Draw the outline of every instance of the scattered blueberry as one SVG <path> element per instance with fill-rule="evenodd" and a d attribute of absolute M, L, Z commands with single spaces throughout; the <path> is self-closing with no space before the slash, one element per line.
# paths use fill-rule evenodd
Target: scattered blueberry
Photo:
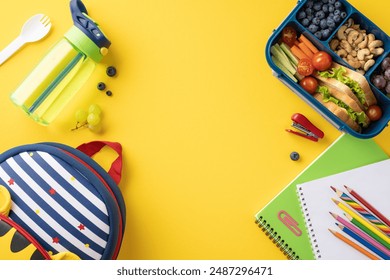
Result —
<path fill-rule="evenodd" d="M 290 155 L 291 160 L 295 161 L 299 160 L 300 156 L 299 153 L 295 152 L 292 152 Z"/>
<path fill-rule="evenodd" d="M 98 90 L 102 90 L 101 91 L 105 89 L 106 87 L 105 83 L 103 82 L 99 82 L 97 86 Z"/>
<path fill-rule="evenodd" d="M 108 68 L 107 66 L 106 72 L 108 76 L 112 77 L 116 75 L 117 71 L 115 67 L 113 66 L 109 66 Z"/>

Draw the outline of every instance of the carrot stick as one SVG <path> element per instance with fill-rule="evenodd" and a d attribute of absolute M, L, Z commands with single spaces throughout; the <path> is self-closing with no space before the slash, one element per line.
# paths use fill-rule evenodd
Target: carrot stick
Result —
<path fill-rule="evenodd" d="M 305 44 L 305 43 L 302 42 L 298 44 L 298 46 L 310 59 L 312 58 L 314 54 L 313 53 Z"/>
<path fill-rule="evenodd" d="M 293 54 L 299 59 L 305 58 L 310 59 L 298 46 L 294 45 L 290 48 L 290 49 Z"/>
<path fill-rule="evenodd" d="M 315 45 L 310 42 L 302 33 L 299 37 L 299 41 L 304 43 L 314 54 L 318 52 L 319 51 L 317 47 L 315 47 Z"/>

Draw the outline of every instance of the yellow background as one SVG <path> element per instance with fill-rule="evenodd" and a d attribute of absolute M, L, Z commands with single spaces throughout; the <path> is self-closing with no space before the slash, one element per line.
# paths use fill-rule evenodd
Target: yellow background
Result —
<path fill-rule="evenodd" d="M 0 67 L 0 81 L 1 151 L 23 144 L 44 141 L 56 141 L 72 146 L 98 139 L 121 142 L 124 150 L 123 178 L 120 186 L 126 201 L 127 211 L 127 226 L 119 259 L 284 259 L 284 257 L 254 224 L 254 215 L 333 141 L 341 134 L 273 76 L 265 58 L 265 45 L 269 36 L 295 6 L 296 0 L 273 0 L 268 2 L 257 0 L 139 0 L 83 1 L 91 17 L 97 20 L 112 43 L 109 54 L 57 120 L 47 127 L 37 125 L 10 102 L 9 95 L 45 53 L 72 25 L 68 0 L 7 1 L 2 7 L 0 49 L 4 48 L 19 32 L 24 22 L 35 13 L 44 13 L 51 17 L 53 25 L 51 33 L 42 41 L 27 45 Z M 87 129 L 70 132 L 75 123 L 73 116 L 76 109 L 84 108 L 93 103 L 100 104 L 104 113 L 103 120 L 104 132 L 95 135 Z M 317 143 L 286 133 L 285 129 L 291 126 L 290 116 L 296 112 L 302 113 L 325 132 L 325 138 Z M 390 32 L 389 17 L 390 1 L 376 1 L 350 0 L 352 4 L 371 19 L 386 32 Z M 390 129 L 385 129 L 375 140 L 389 153 Z M 105 82 L 114 95 L 110 98 L 95 88 L 99 81 Z M 113 155 L 107 150 L 97 158 L 106 168 Z M 104 70 L 109 65 L 116 65 L 119 74 L 114 78 L 107 77 Z M 293 150 L 299 152 L 302 158 L 296 162 L 290 160 L 289 155 Z"/>

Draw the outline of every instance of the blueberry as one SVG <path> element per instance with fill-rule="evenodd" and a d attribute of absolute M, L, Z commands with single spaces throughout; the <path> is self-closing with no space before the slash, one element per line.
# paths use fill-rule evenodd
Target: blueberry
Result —
<path fill-rule="evenodd" d="M 108 68 L 107 66 L 106 73 L 107 75 L 111 77 L 115 76 L 117 72 L 116 68 L 113 66 L 109 66 Z"/>
<path fill-rule="evenodd" d="M 323 39 L 327 39 L 328 38 L 330 34 L 330 30 L 328 29 L 323 29 L 322 31 L 322 35 Z"/>
<path fill-rule="evenodd" d="M 307 18 L 304 18 L 302 21 L 302 25 L 306 27 L 309 26 L 310 22 Z"/>
<path fill-rule="evenodd" d="M 323 3 L 325 4 L 329 2 L 329 0 L 322 0 L 322 4 Z"/>
<path fill-rule="evenodd" d="M 321 40 L 322 38 L 322 32 L 320 31 L 315 32 L 314 34 L 317 38 Z"/>
<path fill-rule="evenodd" d="M 311 8 L 313 7 L 314 3 L 315 2 L 311 0 L 307 2 L 306 7 Z"/>
<path fill-rule="evenodd" d="M 341 20 L 341 16 L 339 15 L 335 15 L 334 18 L 335 23 L 339 23 Z"/>
<path fill-rule="evenodd" d="M 347 13 L 343 11 L 343 13 L 342 11 L 340 15 L 341 17 L 343 19 L 347 17 Z"/>
<path fill-rule="evenodd" d="M 323 29 L 327 28 L 328 27 L 327 24 L 327 20 L 326 19 L 322 19 L 320 22 L 320 28 Z"/>
<path fill-rule="evenodd" d="M 291 152 L 290 156 L 291 160 L 295 161 L 299 160 L 300 157 L 299 153 L 295 152 Z"/>
<path fill-rule="evenodd" d="M 101 91 L 105 89 L 106 87 L 105 83 L 103 82 L 99 82 L 97 86 L 98 90 L 102 90 Z"/>
<path fill-rule="evenodd" d="M 306 13 L 304 11 L 300 11 L 302 12 L 299 12 L 297 18 L 298 20 L 302 20 L 302 19 L 306 18 Z"/>
<path fill-rule="evenodd" d="M 336 0 L 329 0 L 329 4 L 335 4 Z"/>
<path fill-rule="evenodd" d="M 338 9 L 337 9 L 332 13 L 336 16 L 337 15 L 340 15 L 341 11 Z"/>
<path fill-rule="evenodd" d="M 317 33 L 318 28 L 319 27 L 313 24 L 311 24 L 308 28 L 311 33 L 312 31 L 313 35 L 316 31 Z"/>
<path fill-rule="evenodd" d="M 340 9 L 342 6 L 341 2 L 340 1 L 336 1 L 334 4 L 336 9 Z"/>
<path fill-rule="evenodd" d="M 329 6 L 326 4 L 325 3 L 322 7 L 322 11 L 326 13 L 329 11 Z"/>
<path fill-rule="evenodd" d="M 313 10 L 310 8 L 308 8 L 305 10 L 306 16 L 310 16 L 313 15 Z"/>
<path fill-rule="evenodd" d="M 322 3 L 318 2 L 315 2 L 313 6 L 313 8 L 316 12 L 317 11 L 321 10 L 322 6 Z"/>
<path fill-rule="evenodd" d="M 108 90 L 106 92 L 107 97 L 108 96 L 112 96 L 112 91 Z"/>
<path fill-rule="evenodd" d="M 314 18 L 313 18 L 312 22 L 313 24 L 318 26 L 320 23 L 320 19 L 316 17 Z"/>
<path fill-rule="evenodd" d="M 333 28 L 335 27 L 335 23 L 334 19 L 329 19 L 328 17 L 327 22 L 328 27 Z"/>
<path fill-rule="evenodd" d="M 320 20 L 325 18 L 326 15 L 324 11 L 319 11 L 316 13 L 316 17 L 320 19 Z"/>

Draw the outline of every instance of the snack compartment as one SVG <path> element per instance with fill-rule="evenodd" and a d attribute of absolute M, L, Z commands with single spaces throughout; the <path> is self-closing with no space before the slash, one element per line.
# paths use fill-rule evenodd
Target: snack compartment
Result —
<path fill-rule="evenodd" d="M 329 47 L 336 55 L 342 59 L 353 69 L 368 77 L 369 77 L 375 67 L 385 54 L 385 51 L 389 49 L 389 39 L 387 35 L 369 19 L 359 12 L 355 10 L 336 31 L 333 37 L 329 41 Z"/>
<path fill-rule="evenodd" d="M 369 77 L 369 81 L 372 87 L 376 89 L 380 94 L 386 96 L 386 98 L 390 98 L 390 52 L 388 51 L 384 53 L 384 55 L 382 59 L 377 61 L 377 64 L 373 68 L 371 73 Z"/>
<path fill-rule="evenodd" d="M 315 37 L 319 40 L 323 41 L 327 41 L 345 20 L 351 12 L 352 8 L 346 1 L 340 0 L 316 1 L 310 0 L 308 1 L 302 1 L 302 5 L 295 13 L 295 19 Z"/>

